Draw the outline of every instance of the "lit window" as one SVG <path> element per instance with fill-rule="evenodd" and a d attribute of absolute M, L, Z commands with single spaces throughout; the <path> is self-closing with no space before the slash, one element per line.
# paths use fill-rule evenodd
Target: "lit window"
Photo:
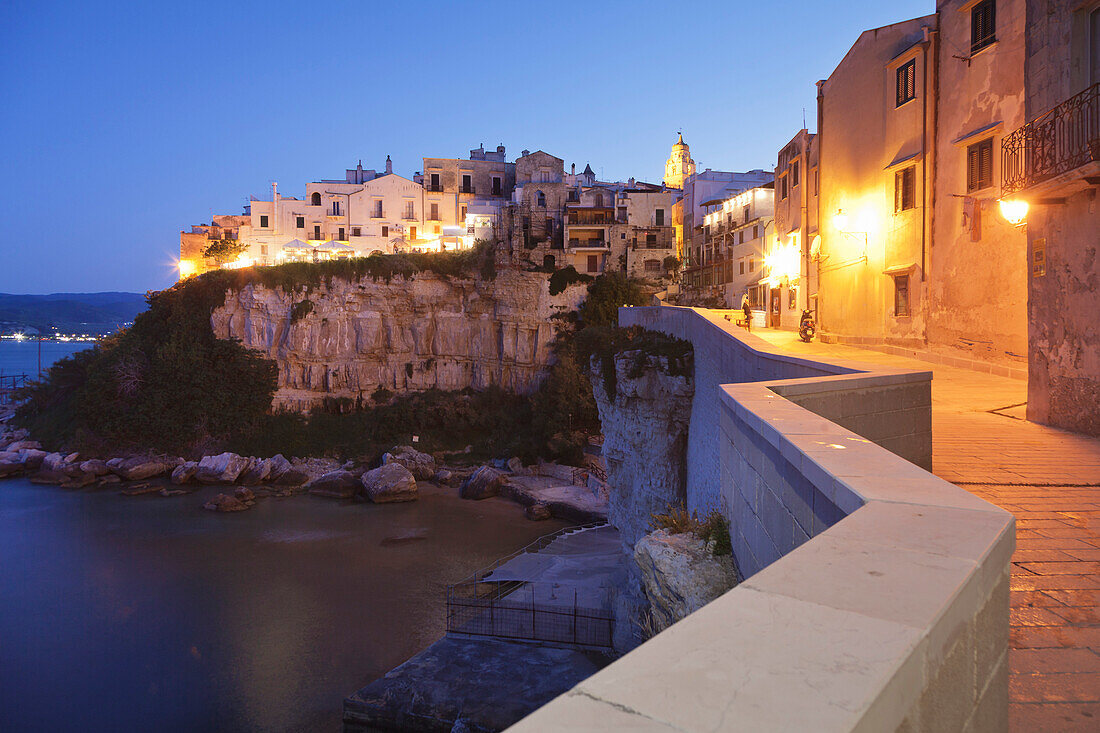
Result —
<path fill-rule="evenodd" d="M 914 208 L 915 206 L 915 166 L 910 166 L 895 173 L 895 213 Z"/>
<path fill-rule="evenodd" d="M 971 192 L 991 187 L 993 178 L 992 165 L 992 139 L 987 139 L 967 147 L 967 191 Z"/>
<path fill-rule="evenodd" d="M 909 101 L 914 100 L 916 95 L 915 84 L 915 58 L 906 63 L 897 69 L 896 78 L 896 106 L 899 107 Z"/>
<path fill-rule="evenodd" d="M 990 45 L 996 41 L 995 32 L 995 0 L 982 0 L 971 9 L 971 50 L 972 54 Z"/>

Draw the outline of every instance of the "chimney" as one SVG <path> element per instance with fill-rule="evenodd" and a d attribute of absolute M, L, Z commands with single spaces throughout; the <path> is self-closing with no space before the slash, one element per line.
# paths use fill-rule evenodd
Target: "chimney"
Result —
<path fill-rule="evenodd" d="M 525 157 L 530 154 L 530 151 L 526 149 L 523 149 L 521 153 L 521 157 Z"/>
<path fill-rule="evenodd" d="M 387 155 L 386 164 L 385 170 L 387 175 L 393 173 L 392 167 L 392 163 L 391 159 L 389 155 Z"/>
<path fill-rule="evenodd" d="M 575 169 L 576 165 L 575 162 L 571 164 L 571 175 L 575 175 Z"/>

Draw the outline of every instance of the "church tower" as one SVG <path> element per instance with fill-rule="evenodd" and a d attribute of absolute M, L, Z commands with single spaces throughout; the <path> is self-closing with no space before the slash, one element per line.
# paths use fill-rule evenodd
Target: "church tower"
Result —
<path fill-rule="evenodd" d="M 672 147 L 670 155 L 665 167 L 664 184 L 672 188 L 682 188 L 684 180 L 689 176 L 695 173 L 696 168 L 695 163 L 691 158 L 689 146 L 684 142 L 680 133 L 678 140 Z"/>

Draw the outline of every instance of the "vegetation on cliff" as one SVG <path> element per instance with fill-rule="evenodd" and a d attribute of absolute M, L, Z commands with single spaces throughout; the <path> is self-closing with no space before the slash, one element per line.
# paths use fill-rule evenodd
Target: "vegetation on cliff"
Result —
<path fill-rule="evenodd" d="M 539 457 L 579 462 L 589 436 L 600 433 L 599 419 L 587 372 L 592 355 L 627 345 L 637 348 L 656 342 L 631 330 L 614 330 L 618 306 L 646 301 L 638 284 L 619 273 L 603 275 L 589 282 L 587 299 L 579 312 L 557 320 L 556 360 L 538 392 L 526 397 L 498 390 L 393 394 L 383 389 L 357 400 L 328 400 L 311 414 L 271 413 L 270 406 L 276 389 L 277 365 L 233 340 L 215 339 L 210 323 L 211 312 L 223 304 L 227 293 L 254 282 L 300 295 L 291 312 L 292 322 L 305 316 L 315 305 L 306 295 L 334 279 L 389 278 L 429 271 L 447 277 L 491 277 L 492 248 L 482 246 L 468 253 L 391 255 L 318 263 L 295 263 L 273 267 L 214 271 L 148 296 L 149 310 L 137 317 L 132 327 L 99 343 L 95 348 L 58 362 L 44 379 L 28 388 L 16 420 L 48 447 L 106 453 L 129 449 L 163 451 L 183 455 L 221 449 L 256 455 L 323 455 L 370 460 L 387 447 L 419 437 L 422 450 L 461 450 L 470 445 L 475 457 L 519 455 L 529 462 Z"/>
<path fill-rule="evenodd" d="M 616 357 L 625 353 L 630 354 L 631 364 L 626 376 L 638 379 L 650 365 L 671 376 L 689 376 L 693 374 L 693 349 L 691 343 L 665 334 L 635 326 L 624 328 L 600 326 L 590 326 L 577 335 L 577 352 L 583 363 L 588 364 L 597 363 L 605 391 L 610 399 L 614 399 L 617 391 L 617 380 Z"/>

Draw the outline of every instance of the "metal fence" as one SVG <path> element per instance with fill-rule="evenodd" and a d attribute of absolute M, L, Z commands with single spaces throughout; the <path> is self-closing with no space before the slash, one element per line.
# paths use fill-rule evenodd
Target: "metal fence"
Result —
<path fill-rule="evenodd" d="M 1006 136 L 1002 141 L 1002 195 L 1012 194 L 1092 162 L 1100 162 L 1100 84 L 1095 84 L 1084 91 L 1066 100 L 1049 111 Z"/>
<path fill-rule="evenodd" d="M 451 632 L 508 639 L 553 642 L 598 648 L 610 648 L 612 644 L 613 620 L 610 610 L 610 589 L 602 589 L 604 609 L 580 604 L 578 588 L 549 583 L 527 583 L 516 581 L 474 582 L 448 587 L 447 604 L 447 631 Z M 587 602 L 591 603 L 591 590 L 586 589 Z"/>
<path fill-rule="evenodd" d="M 23 374 L 17 374 L 13 375 L 0 375 L 0 405 L 9 405 L 13 403 L 16 391 L 27 385 L 30 380 L 29 375 Z"/>

